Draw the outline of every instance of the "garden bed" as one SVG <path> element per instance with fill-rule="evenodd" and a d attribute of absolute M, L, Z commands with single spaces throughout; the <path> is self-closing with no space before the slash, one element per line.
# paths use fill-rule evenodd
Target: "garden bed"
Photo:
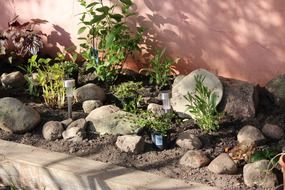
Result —
<path fill-rule="evenodd" d="M 185 181 L 197 182 L 219 187 L 221 189 L 262 189 L 260 188 L 252 188 L 246 187 L 243 181 L 242 170 L 240 166 L 238 173 L 234 175 L 220 175 L 212 173 L 205 167 L 194 169 L 183 166 L 179 164 L 179 159 L 188 151 L 178 147 L 174 144 L 166 150 L 158 150 L 151 142 L 150 138 L 145 134 L 141 134 L 145 137 L 146 145 L 144 152 L 141 154 L 123 153 L 117 148 L 115 144 L 118 136 L 110 135 L 105 135 L 101 136 L 95 135 L 89 135 L 86 139 L 81 142 L 72 142 L 61 139 L 53 141 L 48 141 L 43 138 L 41 126 L 29 132 L 24 134 L 13 134 L 0 130 L 0 138 L 4 140 L 12 141 L 46 149 L 57 152 L 62 152 L 99 161 L 116 164 L 120 166 L 135 168 L 139 170 L 145 171 L 174 178 L 181 179 Z M 240 128 L 247 124 L 258 126 L 262 126 L 266 122 L 284 123 L 285 114 L 277 109 L 260 107 L 256 117 L 248 120 L 231 122 L 226 121 L 221 124 L 221 128 L 218 132 L 205 133 L 195 126 L 191 119 L 183 122 L 175 127 L 172 133 L 173 138 L 180 132 L 189 129 L 194 134 L 199 136 L 203 143 L 203 151 L 213 159 L 223 152 L 225 152 L 225 149 L 234 147 L 237 143 L 236 137 Z M 39 112 L 42 118 L 40 126 L 49 120 L 61 121 L 67 118 L 67 109 L 54 109 L 46 107 L 40 99 L 33 99 L 22 90 L 1 89 L 1 96 L 5 97 L 9 96 L 17 98 L 33 108 Z M 74 119 L 88 116 L 83 111 L 81 106 L 74 106 L 74 112 L 73 113 Z M 271 147 L 284 146 L 276 141 L 268 141 L 266 146 Z M 279 170 L 278 174 L 281 174 Z"/>

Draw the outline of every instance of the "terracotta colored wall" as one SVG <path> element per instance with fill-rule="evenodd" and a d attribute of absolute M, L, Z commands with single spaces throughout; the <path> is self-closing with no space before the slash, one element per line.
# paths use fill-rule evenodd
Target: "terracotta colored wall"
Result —
<path fill-rule="evenodd" d="M 285 29 L 284 25 L 285 19 L 285 1 L 281 0 L 256 0 L 252 1 L 244 0 L 233 0 L 231 1 L 219 0 L 135 0 L 136 4 L 133 8 L 139 12 L 137 17 L 129 22 L 133 24 L 146 26 L 148 28 L 147 49 L 158 46 L 163 47 L 167 47 L 169 56 L 177 57 L 181 57 L 178 68 L 181 73 L 187 73 L 196 68 L 201 67 L 207 68 L 219 75 L 253 82 L 263 84 L 277 75 L 285 73 Z M 31 18 L 39 18 L 48 20 L 49 24 L 42 27 L 46 33 L 50 34 L 48 38 L 48 51 L 57 50 L 51 47 L 60 45 L 67 46 L 77 43 L 76 36 L 78 17 L 74 16 L 80 12 L 80 8 L 76 0 L 1 0 L 0 5 L 2 9 L 1 13 L 0 28 L 6 26 L 7 21 L 16 14 L 20 15 L 23 20 Z"/>

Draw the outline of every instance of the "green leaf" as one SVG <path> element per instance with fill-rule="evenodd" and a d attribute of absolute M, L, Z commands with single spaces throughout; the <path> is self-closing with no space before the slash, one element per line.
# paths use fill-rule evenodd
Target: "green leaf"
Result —
<path fill-rule="evenodd" d="M 104 19 L 106 16 L 107 15 L 103 14 L 101 15 L 94 15 L 93 18 L 89 23 L 92 24 L 96 23 Z"/>
<path fill-rule="evenodd" d="M 96 10 L 105 14 L 107 14 L 109 10 L 109 7 L 107 6 L 103 6 L 101 7 L 96 9 Z"/>
<path fill-rule="evenodd" d="M 118 22 L 120 22 L 122 20 L 123 16 L 124 15 L 118 14 L 110 14 L 109 16 L 114 19 Z"/>
<path fill-rule="evenodd" d="M 131 0 L 120 0 L 122 3 L 127 5 L 130 6 L 133 4 Z"/>
<path fill-rule="evenodd" d="M 106 41 L 106 46 L 107 48 L 111 46 L 115 38 L 115 35 L 113 33 L 109 33 L 106 37 L 105 39 Z"/>
<path fill-rule="evenodd" d="M 100 3 L 97 2 L 93 2 L 89 4 L 85 7 L 88 8 L 93 7 L 98 4 Z"/>
<path fill-rule="evenodd" d="M 79 28 L 78 33 L 78 35 L 82 34 L 86 29 L 88 27 L 82 26 L 84 27 Z"/>

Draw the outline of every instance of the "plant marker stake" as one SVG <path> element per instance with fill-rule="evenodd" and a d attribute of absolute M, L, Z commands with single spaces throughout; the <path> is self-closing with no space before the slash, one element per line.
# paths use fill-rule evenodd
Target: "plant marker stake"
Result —
<path fill-rule="evenodd" d="M 73 79 L 69 79 L 71 80 L 65 80 L 64 82 L 64 86 L 66 89 L 66 95 L 68 103 L 68 118 L 72 118 L 72 105 L 73 93 L 73 89 L 75 85 L 75 80 Z"/>
<path fill-rule="evenodd" d="M 161 98 L 163 102 L 163 108 L 165 112 L 166 113 L 170 111 L 171 109 L 170 100 L 170 96 L 169 91 L 162 91 L 161 94 Z"/>

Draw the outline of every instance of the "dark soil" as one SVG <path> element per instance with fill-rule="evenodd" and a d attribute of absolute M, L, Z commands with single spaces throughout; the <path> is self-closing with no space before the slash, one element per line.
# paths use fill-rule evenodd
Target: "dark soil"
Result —
<path fill-rule="evenodd" d="M 0 97 L 12 96 L 17 98 L 36 109 L 42 115 L 42 122 L 40 126 L 29 133 L 21 134 L 10 134 L 0 130 L 0 138 L 4 140 L 12 141 L 46 149 L 57 152 L 62 152 L 91 159 L 104 162 L 111 163 L 126 167 L 130 167 L 160 175 L 164 175 L 173 178 L 181 179 L 187 182 L 196 182 L 218 187 L 225 190 L 239 190 L 260 189 L 258 188 L 247 188 L 243 182 L 242 173 L 242 165 L 240 165 L 238 174 L 234 175 L 218 175 L 211 172 L 205 167 L 197 169 L 193 169 L 182 166 L 178 164 L 180 158 L 186 151 L 174 145 L 166 150 L 159 151 L 152 145 L 149 137 L 144 134 L 147 145 L 144 153 L 138 155 L 120 152 L 118 148 L 115 146 L 116 136 L 109 135 L 99 136 L 95 135 L 90 135 L 83 142 L 77 143 L 66 141 L 62 139 L 54 141 L 48 141 L 44 139 L 41 133 L 41 127 L 46 121 L 55 120 L 61 121 L 67 118 L 67 113 L 66 109 L 55 109 L 49 108 L 42 104 L 42 100 L 38 98 L 32 98 L 22 91 L 6 90 L 0 88 Z M 244 121 L 231 121 L 225 119 L 220 130 L 216 132 L 208 134 L 203 132 L 194 125 L 193 121 L 189 120 L 183 122 L 175 128 L 172 135 L 175 137 L 178 131 L 182 131 L 188 129 L 200 137 L 204 145 L 202 150 L 206 152 L 210 158 L 214 158 L 224 151 L 228 147 L 234 147 L 237 143 L 236 137 L 239 129 L 246 124 L 252 124 L 260 128 L 267 120 L 285 127 L 285 113 L 278 110 L 270 109 L 263 105 L 255 118 Z M 78 105 L 74 107 L 74 118 L 81 118 L 86 116 L 81 107 Z M 282 148 L 285 143 L 280 145 L 278 142 L 268 142 L 268 146 L 276 147 L 277 145 Z"/>

